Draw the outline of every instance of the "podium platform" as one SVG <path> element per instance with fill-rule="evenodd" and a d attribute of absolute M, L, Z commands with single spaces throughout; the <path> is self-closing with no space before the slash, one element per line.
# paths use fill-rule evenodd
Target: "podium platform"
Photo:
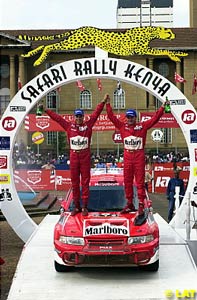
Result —
<path fill-rule="evenodd" d="M 187 290 L 197 290 L 197 269 L 186 241 L 177 233 L 170 226 L 161 216 L 155 213 L 155 217 L 160 229 L 160 266 L 159 271 L 154 273 L 142 271 L 135 268 L 112 268 L 114 267 L 106 268 L 101 267 L 97 268 L 74 268 L 73 271 L 65 273 L 57 273 L 54 268 L 53 232 L 54 226 L 60 216 L 54 215 L 47 215 L 40 224 L 37 230 L 25 245 L 18 264 L 8 297 L 8 300 L 52 300 L 56 299 L 73 300 L 89 299 L 100 300 L 137 300 L 141 299 L 145 300 L 160 300 L 167 299 L 165 295 L 165 290 L 171 290 L 171 292 Z"/>

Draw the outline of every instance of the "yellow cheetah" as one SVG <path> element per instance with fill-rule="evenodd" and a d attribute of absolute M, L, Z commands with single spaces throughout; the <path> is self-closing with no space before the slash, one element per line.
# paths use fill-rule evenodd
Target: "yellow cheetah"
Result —
<path fill-rule="evenodd" d="M 149 44 L 153 39 L 171 40 L 175 38 L 175 35 L 172 30 L 161 27 L 142 27 L 129 29 L 124 32 L 113 32 L 107 31 L 93 27 L 81 27 L 81 28 L 60 34 L 48 36 L 20 36 L 17 38 L 28 40 L 46 40 L 50 41 L 58 39 L 58 42 L 47 45 L 42 45 L 22 56 L 25 57 L 30 57 L 35 55 L 42 50 L 40 57 L 35 61 L 34 66 L 37 66 L 44 62 L 50 53 L 56 51 L 62 51 L 82 48 L 88 46 L 96 46 L 110 53 L 123 56 L 128 56 L 136 54 L 139 55 L 165 55 L 174 61 L 180 61 L 180 57 L 186 56 L 189 54 L 182 52 L 151 48 Z"/>

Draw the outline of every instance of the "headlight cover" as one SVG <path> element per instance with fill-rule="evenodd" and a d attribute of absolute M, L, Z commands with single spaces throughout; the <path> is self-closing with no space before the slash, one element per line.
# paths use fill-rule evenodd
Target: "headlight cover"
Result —
<path fill-rule="evenodd" d="M 61 243 L 73 245 L 78 245 L 83 246 L 85 244 L 84 239 L 85 238 L 76 237 L 72 237 L 62 236 L 62 234 L 59 238 L 59 240 Z"/>
<path fill-rule="evenodd" d="M 136 236 L 130 237 L 128 238 L 128 242 L 129 246 L 131 244 L 141 244 L 148 243 L 154 240 L 154 239 L 153 235 L 148 235 L 144 236 Z"/>

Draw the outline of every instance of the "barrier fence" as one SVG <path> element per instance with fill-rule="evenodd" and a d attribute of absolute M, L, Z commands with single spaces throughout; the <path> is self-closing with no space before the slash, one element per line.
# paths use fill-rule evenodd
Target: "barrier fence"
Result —
<path fill-rule="evenodd" d="M 60 190 L 68 191 L 71 186 L 70 170 L 53 170 L 55 171 L 47 170 L 27 170 L 23 169 L 21 170 L 15 170 L 13 174 L 17 175 L 14 180 L 17 191 L 28 191 L 30 187 L 35 191 L 53 190 L 62 191 Z M 166 193 L 166 189 L 170 178 L 174 177 L 173 169 L 174 167 L 173 163 L 154 163 L 148 170 L 152 176 L 153 180 L 149 185 L 149 192 L 160 193 Z M 185 186 L 186 188 L 188 180 L 190 164 L 186 162 L 182 163 L 181 162 L 176 164 L 183 170 L 180 173 L 180 178 L 184 179 Z M 102 169 L 97 169 L 96 172 L 102 174 Z M 94 171 L 95 174 L 95 168 Z M 21 178 L 21 180 L 18 179 Z"/>

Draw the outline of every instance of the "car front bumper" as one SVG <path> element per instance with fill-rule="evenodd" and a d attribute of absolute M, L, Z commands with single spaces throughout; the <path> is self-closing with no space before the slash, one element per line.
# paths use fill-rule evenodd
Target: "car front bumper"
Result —
<path fill-rule="evenodd" d="M 64 248 L 55 247 L 55 259 L 59 264 L 63 264 L 69 266 L 131 266 L 152 264 L 159 259 L 159 248 L 158 243 L 153 243 L 141 245 L 133 247 L 129 246 L 125 247 L 124 251 L 115 251 L 107 250 L 97 251 L 92 252 L 84 251 L 83 247 L 79 247 L 82 249 L 77 249 L 77 247 L 73 247 L 69 249 L 62 249 Z"/>

